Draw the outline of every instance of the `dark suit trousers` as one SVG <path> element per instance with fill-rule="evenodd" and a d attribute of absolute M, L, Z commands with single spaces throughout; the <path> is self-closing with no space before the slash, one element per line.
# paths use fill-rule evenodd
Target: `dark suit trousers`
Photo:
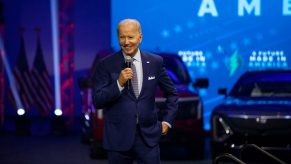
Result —
<path fill-rule="evenodd" d="M 136 160 L 138 164 L 160 164 L 160 149 L 158 143 L 157 145 L 153 147 L 149 147 L 145 142 L 141 135 L 141 133 L 139 127 L 137 127 L 135 139 L 133 146 L 129 151 L 107 151 L 108 155 L 108 160 L 109 164 L 133 164 L 133 161 Z"/>

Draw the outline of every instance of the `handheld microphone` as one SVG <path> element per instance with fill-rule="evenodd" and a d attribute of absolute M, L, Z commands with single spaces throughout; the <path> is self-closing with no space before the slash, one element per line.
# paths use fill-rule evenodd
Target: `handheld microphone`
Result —
<path fill-rule="evenodd" d="M 126 55 L 125 58 L 126 66 L 127 68 L 131 68 L 131 65 L 133 61 L 132 57 Z M 127 82 L 128 88 L 129 90 L 130 84 L 130 78 Z"/>
<path fill-rule="evenodd" d="M 131 57 L 126 55 L 125 58 L 126 66 L 127 68 L 131 68 L 132 61 L 133 61 Z"/>

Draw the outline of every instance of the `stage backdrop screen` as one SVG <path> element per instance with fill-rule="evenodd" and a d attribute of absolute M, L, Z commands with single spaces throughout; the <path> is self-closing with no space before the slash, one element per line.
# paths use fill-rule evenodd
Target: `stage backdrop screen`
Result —
<path fill-rule="evenodd" d="M 121 19 L 128 18 L 133 18 L 137 19 L 141 22 L 143 34 L 143 41 L 140 48 L 153 52 L 169 52 L 181 56 L 188 68 L 191 77 L 194 82 L 195 78 L 206 77 L 210 79 L 210 88 L 200 91 L 205 106 L 204 115 L 205 120 L 204 129 L 209 130 L 209 117 L 214 106 L 221 102 L 222 97 L 217 94 L 217 89 L 223 87 L 230 89 L 238 78 L 242 73 L 249 70 L 268 69 L 286 69 L 290 68 L 291 48 L 291 0 L 121 0 L 112 0 L 112 21 L 111 44 L 114 49 L 119 51 L 119 46 L 116 34 L 116 26 Z"/>

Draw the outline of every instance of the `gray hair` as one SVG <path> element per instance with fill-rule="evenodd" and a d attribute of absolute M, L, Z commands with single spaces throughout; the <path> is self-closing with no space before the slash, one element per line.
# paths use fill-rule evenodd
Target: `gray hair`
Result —
<path fill-rule="evenodd" d="M 120 21 L 117 27 L 117 32 L 119 35 L 119 26 L 120 28 L 121 24 L 128 23 L 135 23 L 136 24 L 138 28 L 138 31 L 141 35 L 142 33 L 142 31 L 140 23 L 137 19 L 133 19 L 127 18 L 129 19 L 124 19 Z"/>

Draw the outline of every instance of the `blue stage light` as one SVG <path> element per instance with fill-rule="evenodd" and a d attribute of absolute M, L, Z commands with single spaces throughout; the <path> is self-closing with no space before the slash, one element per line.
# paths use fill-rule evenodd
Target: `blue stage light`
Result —
<path fill-rule="evenodd" d="M 21 108 L 17 110 L 17 114 L 20 116 L 24 115 L 25 114 L 25 110 Z"/>
<path fill-rule="evenodd" d="M 62 114 L 62 110 L 60 109 L 56 109 L 54 112 L 55 115 L 57 116 L 61 116 Z"/>
<path fill-rule="evenodd" d="M 60 113 L 58 110 L 61 110 L 61 103 L 60 84 L 60 79 L 59 60 L 59 42 L 58 35 L 59 37 L 58 24 L 58 4 L 57 0 L 51 0 L 51 15 L 52 29 L 52 33 L 53 57 L 53 61 L 54 71 L 55 79 L 54 77 L 55 89 L 55 109 L 56 107 L 55 113 L 57 113 L 56 115 Z"/>

